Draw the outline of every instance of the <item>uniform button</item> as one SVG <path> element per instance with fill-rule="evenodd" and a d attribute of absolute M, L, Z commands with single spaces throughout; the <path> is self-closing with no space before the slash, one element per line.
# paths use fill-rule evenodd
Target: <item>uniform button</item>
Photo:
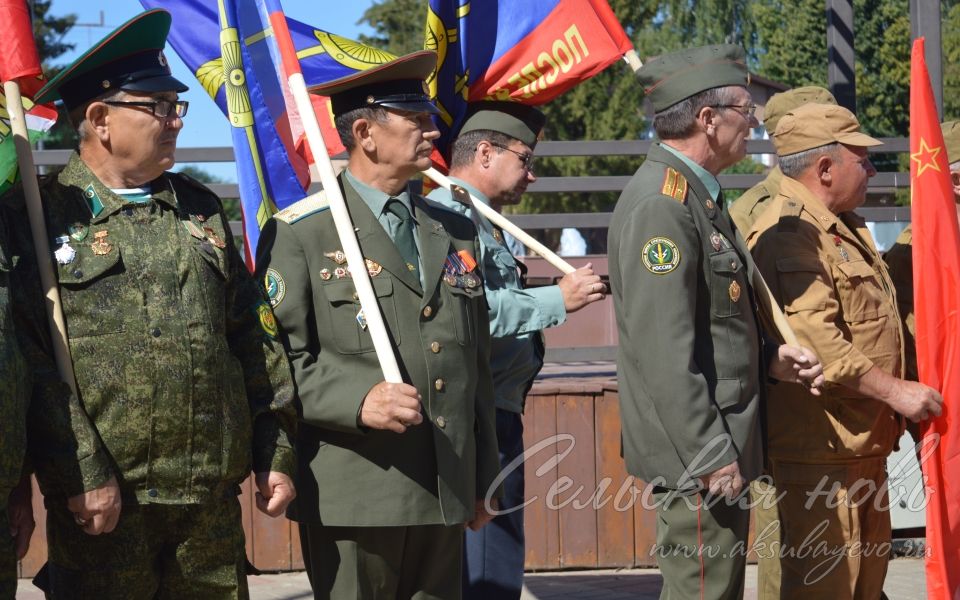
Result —
<path fill-rule="evenodd" d="M 150 497 L 154 498 L 158 497 L 159 494 L 157 489 L 152 488 L 148 490 L 147 489 L 147 493 Z"/>
<path fill-rule="evenodd" d="M 357 301 L 359 298 L 358 293 L 356 292 L 354 292 L 352 296 L 354 301 Z"/>
<path fill-rule="evenodd" d="M 439 342 L 435 341 L 431 343 L 430 348 L 433 353 L 439 353 L 441 348 L 441 344 Z"/>
<path fill-rule="evenodd" d="M 438 416 L 436 419 L 436 423 L 438 427 L 442 429 L 445 428 L 446 422 L 445 418 L 442 416 Z"/>
<path fill-rule="evenodd" d="M 72 274 L 75 278 L 79 279 L 83 277 L 83 271 L 79 269 L 75 269 L 72 273 Z"/>
<path fill-rule="evenodd" d="M 425 318 L 429 318 L 432 314 L 433 310 L 431 306 L 427 306 L 423 309 L 423 313 L 422 313 Z"/>
<path fill-rule="evenodd" d="M 732 269 L 736 269 L 737 267 L 736 261 L 732 260 L 731 263 L 731 267 Z"/>
<path fill-rule="evenodd" d="M 435 380 L 434 384 L 435 390 L 440 391 L 442 391 L 444 387 L 445 383 L 445 381 L 441 378 L 439 378 Z"/>
<path fill-rule="evenodd" d="M 161 332 L 160 328 L 154 328 L 151 333 L 152 333 L 153 337 L 159 337 L 161 336 Z"/>

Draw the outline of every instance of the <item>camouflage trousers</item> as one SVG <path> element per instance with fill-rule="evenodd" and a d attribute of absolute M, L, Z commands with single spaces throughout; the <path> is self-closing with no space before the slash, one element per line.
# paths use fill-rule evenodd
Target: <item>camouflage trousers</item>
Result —
<path fill-rule="evenodd" d="M 13 538 L 9 535 L 8 516 L 6 509 L 0 510 L 0 600 L 14 600 L 16 594 L 17 584 L 17 561 L 15 553 Z"/>
<path fill-rule="evenodd" d="M 64 506 L 48 506 L 47 526 L 49 554 L 47 598 L 54 600 L 245 600 L 249 598 L 246 580 L 245 542 L 238 497 L 198 505 L 142 505 L 124 504 L 117 528 L 112 533 L 93 536 L 84 533 Z"/>

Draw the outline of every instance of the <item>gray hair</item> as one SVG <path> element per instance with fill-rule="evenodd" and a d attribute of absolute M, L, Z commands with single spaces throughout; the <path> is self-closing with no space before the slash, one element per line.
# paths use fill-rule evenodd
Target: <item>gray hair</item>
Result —
<path fill-rule="evenodd" d="M 839 159 L 840 142 L 834 142 L 825 145 L 783 156 L 778 157 L 780 169 L 788 177 L 795 178 L 799 176 L 810 167 L 822 156 L 826 155 L 835 160 Z"/>
<path fill-rule="evenodd" d="M 695 127 L 697 116 L 704 107 L 734 103 L 733 92 L 738 86 L 725 86 L 705 90 L 683 100 L 658 113 L 654 117 L 653 126 L 658 137 L 662 140 L 683 139 L 691 135 Z"/>
<path fill-rule="evenodd" d="M 342 114 L 335 117 L 334 122 L 337 131 L 344 146 L 348 151 L 352 151 L 356 144 L 352 130 L 352 125 L 361 118 L 370 121 L 374 121 L 382 123 L 387 121 L 388 117 L 386 109 L 379 107 L 361 107 Z"/>
<path fill-rule="evenodd" d="M 86 119 L 86 113 L 89 106 L 95 102 L 101 102 L 119 100 L 123 98 L 125 94 L 122 89 L 115 89 L 96 97 L 71 110 L 68 116 L 78 135 L 78 144 L 82 145 L 85 141 L 89 139 L 93 132 L 89 123 Z"/>
<path fill-rule="evenodd" d="M 497 146 L 508 146 L 515 138 L 494 130 L 473 130 L 462 134 L 454 140 L 451 150 L 450 169 L 457 169 L 471 165 L 475 159 L 477 146 L 481 141 L 486 141 L 494 145 L 495 151 L 499 154 L 504 151 Z"/>

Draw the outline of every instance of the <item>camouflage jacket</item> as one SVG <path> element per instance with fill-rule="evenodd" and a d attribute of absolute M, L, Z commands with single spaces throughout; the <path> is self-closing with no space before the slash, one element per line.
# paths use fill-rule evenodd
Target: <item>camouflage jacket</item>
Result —
<path fill-rule="evenodd" d="M 13 272 L 16 322 L 35 375 L 29 453 L 45 495 L 71 495 L 94 488 L 116 473 L 125 497 L 144 502 L 183 504 L 201 502 L 212 496 L 233 493 L 251 469 L 292 472 L 292 449 L 286 434 L 294 429 L 296 413 L 289 363 L 278 340 L 271 308 L 241 260 L 218 198 L 200 184 L 179 174 L 165 173 L 152 182 L 153 199 L 143 204 L 128 203 L 105 187 L 75 153 L 64 170 L 40 183 L 51 253 L 42 259 L 55 263 L 80 398 L 69 400 L 55 372 L 32 244 L 25 228 L 20 228 L 11 245 L 19 255 Z M 15 196 L 10 207 L 26 223 L 25 211 Z"/>
<path fill-rule="evenodd" d="M 6 251 L 5 232 L 2 221 L 0 224 L 0 380 L 2 384 L 0 388 L 0 511 L 5 510 L 10 491 L 20 481 L 26 442 L 26 417 L 29 395 L 29 389 L 25 363 L 16 340 L 11 307 L 10 280 L 10 271 L 12 264 Z"/>

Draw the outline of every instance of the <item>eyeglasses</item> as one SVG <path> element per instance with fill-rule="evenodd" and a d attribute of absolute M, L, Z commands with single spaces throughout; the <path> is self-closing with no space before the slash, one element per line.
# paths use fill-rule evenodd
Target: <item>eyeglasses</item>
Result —
<path fill-rule="evenodd" d="M 728 108 L 735 110 L 743 116 L 747 118 L 754 117 L 757 105 L 752 103 L 745 105 L 723 104 L 710 106 L 713 108 L 721 109 Z"/>
<path fill-rule="evenodd" d="M 532 171 L 534 166 L 535 158 L 533 153 L 519 152 L 500 144 L 492 143 L 491 141 L 491 145 L 497 148 L 511 152 L 517 156 L 526 170 Z"/>
<path fill-rule="evenodd" d="M 188 111 L 189 102 L 182 100 L 173 101 L 162 99 L 151 101 L 104 101 L 105 104 L 113 106 L 132 106 L 147 107 L 151 108 L 152 114 L 156 117 L 165 119 L 169 118 L 175 113 L 177 117 L 181 118 L 185 117 Z"/>

